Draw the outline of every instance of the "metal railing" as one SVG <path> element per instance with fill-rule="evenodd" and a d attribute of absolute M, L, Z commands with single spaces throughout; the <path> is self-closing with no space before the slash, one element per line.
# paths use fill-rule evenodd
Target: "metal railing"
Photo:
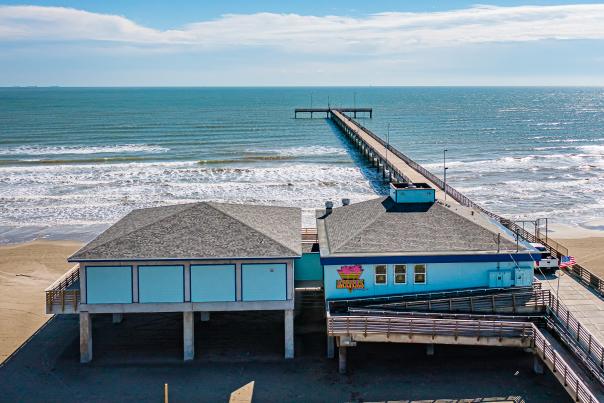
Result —
<path fill-rule="evenodd" d="M 46 313 L 52 313 L 54 308 L 60 308 L 60 312 L 64 312 L 67 306 L 72 306 L 74 313 L 77 309 L 80 299 L 79 289 L 67 289 L 79 280 L 79 265 L 74 266 L 45 290 L 46 298 Z"/>
<path fill-rule="evenodd" d="M 591 392 L 579 376 L 556 350 L 552 346 L 538 328 L 533 325 L 533 347 L 535 351 L 548 366 L 550 366 L 553 373 L 558 375 L 564 387 L 570 391 L 576 401 L 590 403 L 599 401 Z"/>

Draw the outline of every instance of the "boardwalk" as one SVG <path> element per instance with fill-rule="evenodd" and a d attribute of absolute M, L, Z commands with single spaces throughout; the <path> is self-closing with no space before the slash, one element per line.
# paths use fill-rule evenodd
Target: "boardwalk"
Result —
<path fill-rule="evenodd" d="M 597 339 L 600 344 L 604 345 L 604 300 L 591 290 L 580 283 L 573 276 L 566 272 L 558 271 L 555 276 L 537 276 L 537 278 L 543 285 L 543 289 L 549 288 L 555 294 L 559 292 L 559 298 L 575 316 L 581 323 L 582 326 L 586 329 Z M 558 289 L 558 277 L 559 279 L 559 291 Z"/>
<path fill-rule="evenodd" d="M 387 150 L 385 146 L 368 133 L 354 121 L 350 120 L 340 111 L 332 110 L 331 112 L 333 116 L 345 122 L 347 126 L 361 138 L 375 153 L 379 159 L 387 162 L 387 165 L 391 165 L 397 170 L 403 173 L 411 182 L 418 183 L 426 183 L 436 190 L 436 198 L 441 201 L 445 201 L 445 193 L 434 183 L 410 166 L 391 151 Z M 447 197 L 447 203 L 453 203 L 457 204 L 451 197 Z"/>

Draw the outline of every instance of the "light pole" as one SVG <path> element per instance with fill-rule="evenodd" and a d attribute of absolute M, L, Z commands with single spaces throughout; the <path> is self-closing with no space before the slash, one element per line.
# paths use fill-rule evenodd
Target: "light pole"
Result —
<path fill-rule="evenodd" d="M 444 201 L 446 205 L 447 191 L 447 187 L 446 183 L 447 177 L 447 173 L 448 167 L 446 167 L 446 152 L 449 150 L 445 149 L 443 151 L 443 174 L 444 184 L 443 188 L 444 192 Z"/>
<path fill-rule="evenodd" d="M 353 92 L 353 109 L 356 109 L 356 92 Z"/>

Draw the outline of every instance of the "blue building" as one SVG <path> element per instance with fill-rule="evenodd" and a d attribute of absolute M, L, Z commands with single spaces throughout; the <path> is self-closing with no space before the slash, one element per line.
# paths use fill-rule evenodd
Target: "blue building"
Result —
<path fill-rule="evenodd" d="M 476 288 L 527 286 L 532 285 L 534 261 L 540 259 L 539 254 L 526 243 L 518 242 L 509 231 L 484 215 L 457 204 L 445 205 L 435 200 L 435 191 L 425 184 L 404 184 L 391 184 L 389 196 L 335 208 L 328 208 L 317 212 L 317 225 L 320 248 L 320 261 L 324 268 L 324 287 L 326 300 L 357 298 Z"/>

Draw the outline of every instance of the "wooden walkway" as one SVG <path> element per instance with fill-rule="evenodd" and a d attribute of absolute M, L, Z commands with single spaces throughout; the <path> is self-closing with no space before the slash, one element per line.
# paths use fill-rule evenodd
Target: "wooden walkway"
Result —
<path fill-rule="evenodd" d="M 559 292 L 559 298 L 587 331 L 602 345 L 604 345 L 604 300 L 597 293 L 583 285 L 567 272 L 558 270 L 555 276 L 545 276 L 539 275 L 535 278 L 542 284 L 542 289 L 548 289 L 555 295 Z"/>
<path fill-rule="evenodd" d="M 445 193 L 438 185 L 413 168 L 389 147 L 377 139 L 366 129 L 353 120 L 349 118 L 340 111 L 332 110 L 331 115 L 333 120 L 348 134 L 358 138 L 359 141 L 367 148 L 366 152 L 372 154 L 371 158 L 377 159 L 377 163 L 381 168 L 394 176 L 402 176 L 402 179 L 415 183 L 426 183 L 435 189 L 437 200 L 445 201 Z M 446 201 L 458 204 L 450 196 Z"/>

